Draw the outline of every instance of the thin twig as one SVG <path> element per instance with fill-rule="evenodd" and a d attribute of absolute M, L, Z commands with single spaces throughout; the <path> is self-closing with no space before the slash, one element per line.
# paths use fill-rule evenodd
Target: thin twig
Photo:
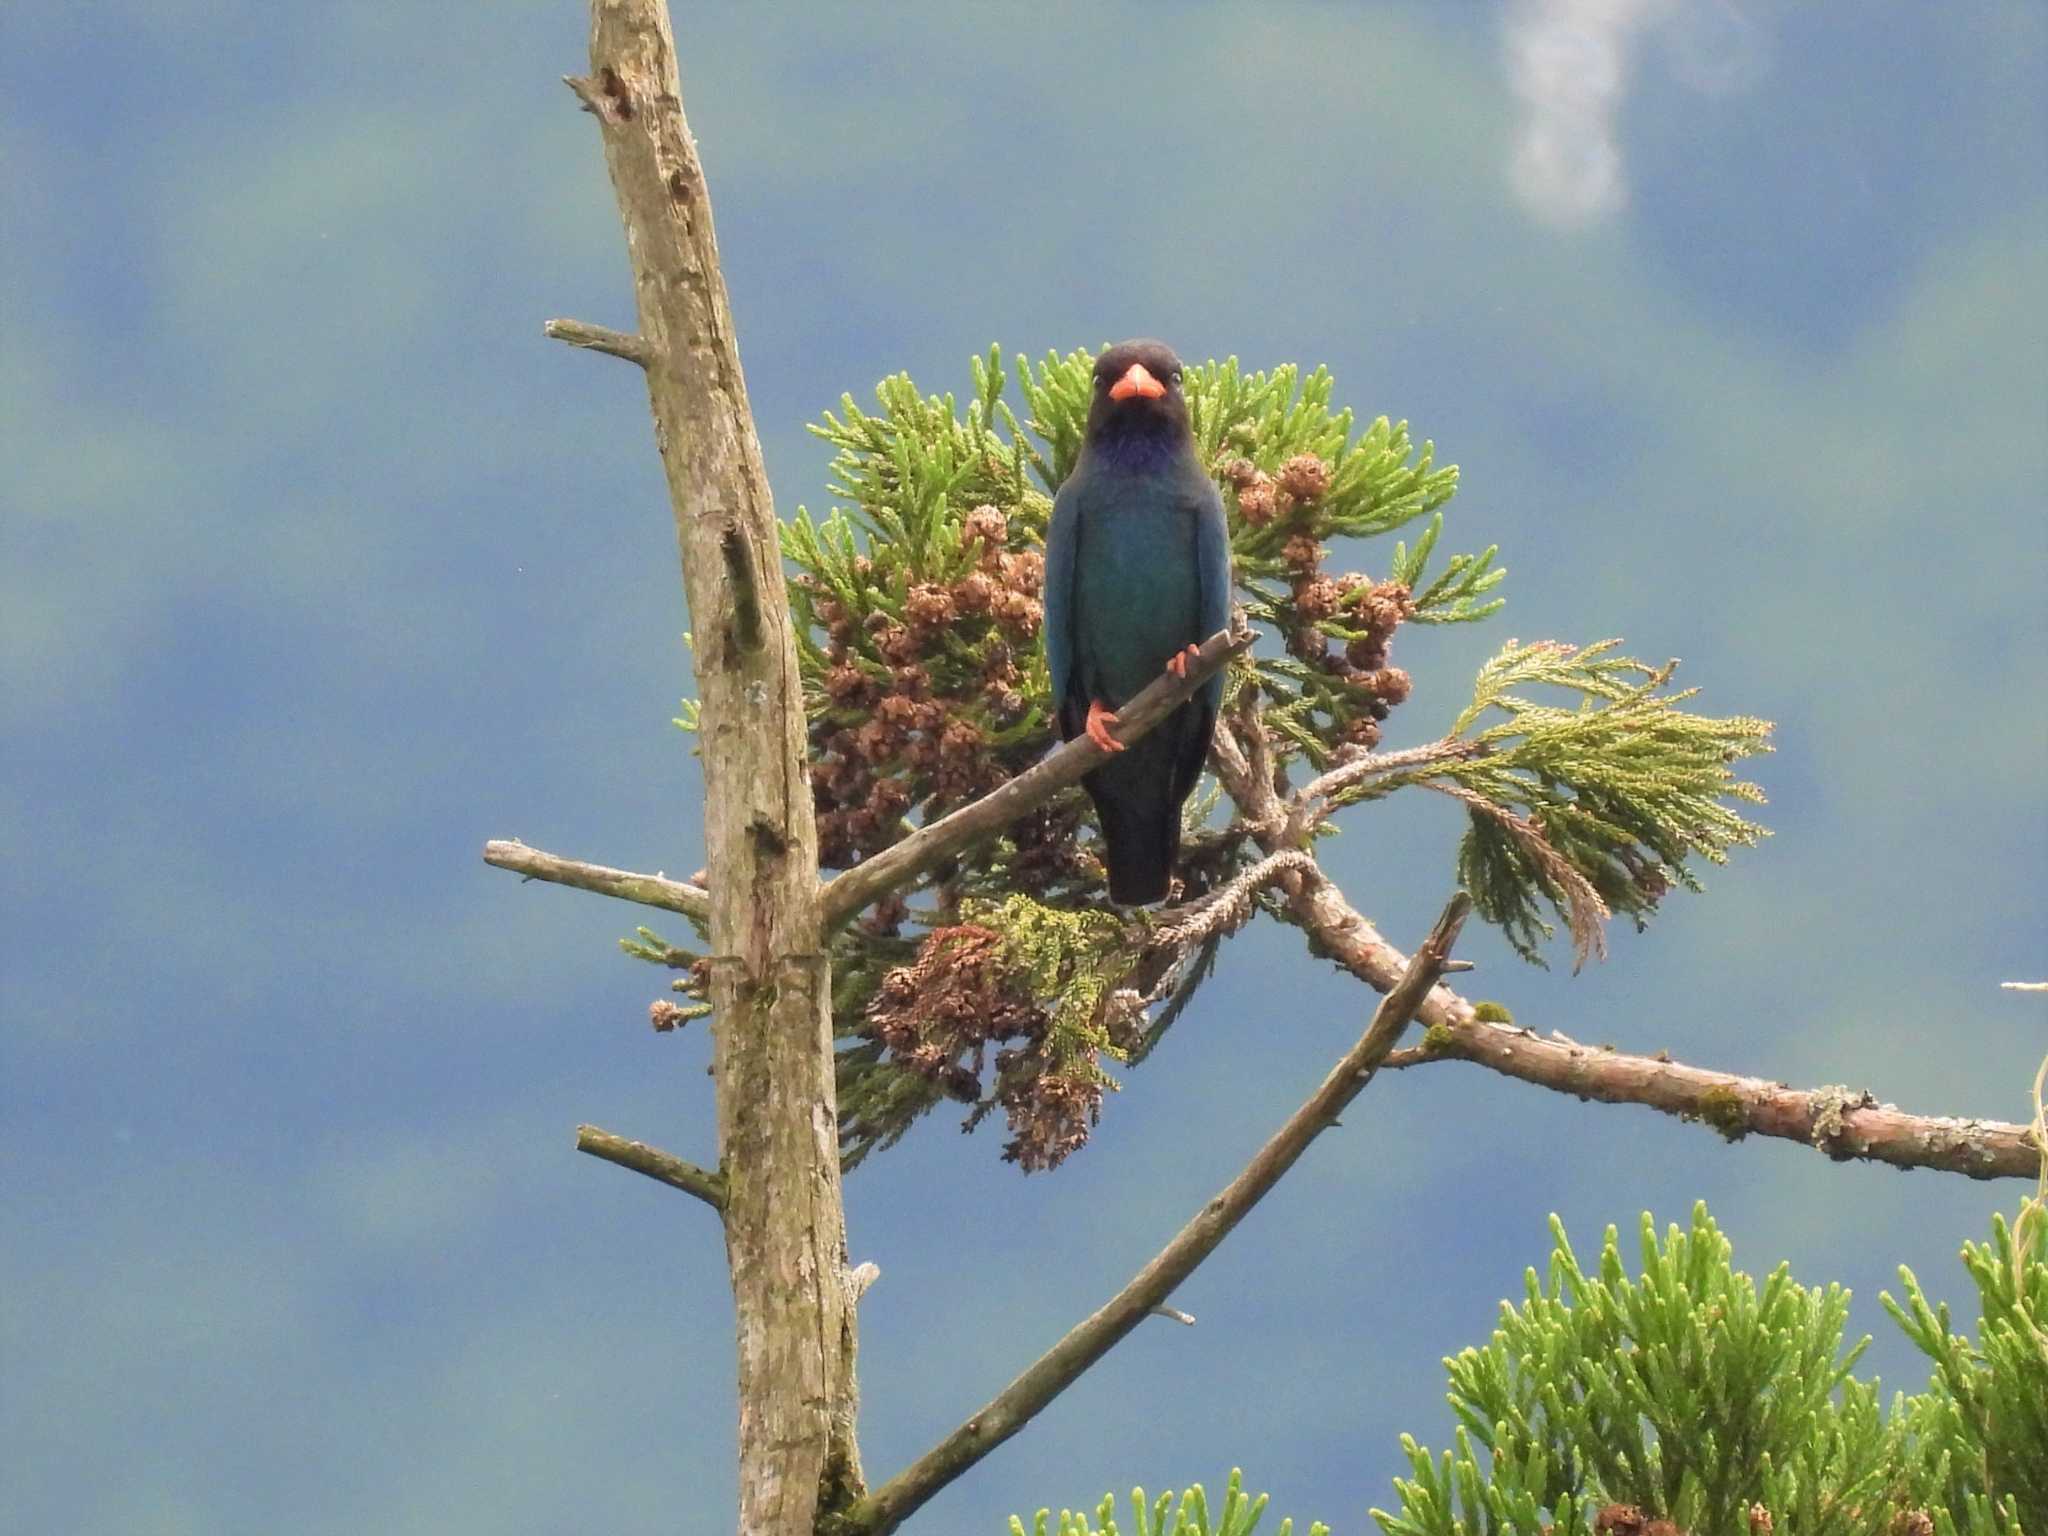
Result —
<path fill-rule="evenodd" d="M 631 1170 L 689 1194 L 722 1213 L 724 1209 L 726 1184 L 721 1174 L 700 1167 L 640 1141 L 628 1139 L 587 1124 L 578 1127 L 576 1145 L 578 1150 Z"/>
<path fill-rule="evenodd" d="M 880 1536 L 894 1530 L 922 1504 L 1015 1433 L 1154 1310 L 1216 1247 L 1362 1090 L 1434 986 L 1470 906 L 1462 892 L 1451 901 L 1420 948 L 1401 982 L 1382 1000 L 1366 1030 L 1315 1091 L 1222 1191 L 1215 1195 L 1117 1295 L 1068 1334 L 992 1400 L 916 1462 L 846 1512 L 844 1529 Z"/>
<path fill-rule="evenodd" d="M 485 843 L 483 858 L 488 864 L 537 879 L 594 892 L 703 919 L 709 917 L 709 893 L 702 887 L 655 874 L 637 873 L 565 858 L 512 840 L 495 840 Z"/>
<path fill-rule="evenodd" d="M 574 347 L 606 353 L 635 363 L 645 369 L 652 355 L 646 341 L 640 336 L 567 318 L 547 320 L 543 326 L 544 335 Z"/>
<path fill-rule="evenodd" d="M 1431 767 L 1442 762 L 1467 760 L 1487 755 L 1491 748 L 1479 740 L 1449 737 L 1420 746 L 1382 754 L 1369 754 L 1325 772 L 1293 795 L 1285 839 L 1292 844 L 1299 841 L 1337 810 L 1334 798 L 1374 777 Z"/>
<path fill-rule="evenodd" d="M 1422 745 L 1386 753 L 1368 754 L 1333 768 L 1303 786 L 1296 797 L 1305 805 L 1328 798 L 1369 778 L 1388 773 L 1488 755 L 1489 745 L 1476 739 L 1448 737 Z"/>
<path fill-rule="evenodd" d="M 855 915 L 874 901 L 1010 825 L 1016 819 L 1080 780 L 1109 756 L 1084 735 L 1062 745 L 1037 764 L 976 801 L 927 826 L 826 883 L 819 899 L 827 930 Z M 1139 738 L 1184 703 L 1233 656 L 1250 647 L 1254 636 L 1248 629 L 1232 629 L 1212 635 L 1189 662 L 1184 677 L 1164 673 L 1117 711 L 1119 723 L 1111 733 L 1126 744 Z"/>

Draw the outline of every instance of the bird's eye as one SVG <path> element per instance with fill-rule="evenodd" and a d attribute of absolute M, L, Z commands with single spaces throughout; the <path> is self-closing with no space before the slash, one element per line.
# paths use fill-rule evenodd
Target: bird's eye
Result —
<path fill-rule="evenodd" d="M 1171 384 L 1177 387 L 1182 384 L 1182 370 L 1176 369 L 1171 373 L 1170 380 Z"/>

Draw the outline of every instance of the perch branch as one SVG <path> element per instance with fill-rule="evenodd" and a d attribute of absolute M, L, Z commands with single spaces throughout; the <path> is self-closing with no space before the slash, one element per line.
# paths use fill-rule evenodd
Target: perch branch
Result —
<path fill-rule="evenodd" d="M 828 929 L 850 918 L 877 899 L 992 835 L 1082 778 L 1109 755 L 1084 736 L 1063 744 L 1034 766 L 978 800 L 925 827 L 825 884 L 820 897 L 823 920 Z M 1165 719 L 1235 655 L 1248 648 L 1254 637 L 1248 629 L 1231 629 L 1209 637 L 1186 668 L 1185 678 L 1163 673 L 1118 711 L 1119 723 L 1111 734 L 1128 744 Z"/>
<path fill-rule="evenodd" d="M 640 1141 L 628 1139 L 587 1124 L 577 1127 L 577 1150 L 632 1170 L 693 1196 L 723 1214 L 727 1186 L 722 1175 L 700 1167 Z"/>
<path fill-rule="evenodd" d="M 1126 1286 L 923 1457 L 846 1512 L 846 1529 L 876 1536 L 893 1531 L 931 1497 L 1015 1433 L 1166 1300 L 1303 1154 L 1315 1137 L 1330 1126 L 1370 1080 L 1436 982 L 1470 906 L 1462 892 L 1450 902 L 1397 985 L 1382 1000 L 1366 1030 L 1315 1091 L 1222 1191 L 1212 1198 Z"/>
<path fill-rule="evenodd" d="M 495 840 L 485 843 L 484 860 L 488 864 L 537 879 L 591 891 L 705 920 L 710 914 L 710 896 L 704 888 L 657 874 L 650 875 L 581 862 L 538 850 L 515 840 Z"/>

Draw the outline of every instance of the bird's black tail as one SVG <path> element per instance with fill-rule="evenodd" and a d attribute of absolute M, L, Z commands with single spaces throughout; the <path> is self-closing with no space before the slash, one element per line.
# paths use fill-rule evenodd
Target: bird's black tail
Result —
<path fill-rule="evenodd" d="M 1145 905 L 1165 899 L 1177 859 L 1180 829 L 1178 809 L 1169 803 L 1138 807 L 1099 803 L 1097 808 L 1104 837 L 1110 899 L 1122 905 Z"/>
<path fill-rule="evenodd" d="M 1179 851 L 1180 817 L 1178 804 L 1166 794 L 1155 792 L 1142 798 L 1121 796 L 1114 791 L 1100 792 L 1089 784 L 1104 840 L 1111 900 L 1123 905 L 1142 905 L 1160 901 L 1166 896 Z"/>

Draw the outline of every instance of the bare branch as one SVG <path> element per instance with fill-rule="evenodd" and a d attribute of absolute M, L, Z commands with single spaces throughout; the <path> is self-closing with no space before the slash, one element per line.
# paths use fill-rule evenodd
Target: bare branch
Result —
<path fill-rule="evenodd" d="M 577 1150 L 632 1170 L 691 1195 L 723 1214 L 727 1184 L 722 1175 L 700 1167 L 640 1141 L 628 1139 L 587 1124 L 577 1127 Z"/>
<path fill-rule="evenodd" d="M 1084 736 L 1060 746 L 1037 764 L 976 801 L 927 826 L 825 884 L 820 901 L 827 930 L 853 916 L 875 900 L 991 836 L 1082 778 L 1109 755 Z M 1128 744 L 1164 720 L 1233 656 L 1250 647 L 1255 636 L 1247 629 L 1233 629 L 1209 637 L 1187 667 L 1185 678 L 1164 672 L 1118 711 L 1119 723 L 1111 734 Z"/>
<path fill-rule="evenodd" d="M 1918 1115 L 1876 1102 L 1872 1095 L 1839 1087 L 1799 1090 L 1759 1079 L 1687 1066 L 1664 1059 L 1596 1049 L 1479 1019 L 1472 1002 L 1442 985 L 1423 1004 L 1418 1017 L 1431 1029 L 1425 1045 L 1394 1053 L 1386 1065 L 1403 1068 L 1437 1060 L 1463 1060 L 1582 1099 L 1638 1104 L 1714 1126 L 1732 1139 L 1751 1133 L 1800 1142 L 1840 1159 L 1861 1158 L 1905 1168 L 1922 1167 L 1982 1178 L 2035 1177 L 2044 1160 L 2027 1138 L 2027 1127 L 2006 1122 Z M 1309 937 L 1316 950 L 1380 992 L 1386 992 L 1406 975 L 1407 961 L 1320 868 L 1295 864 L 1284 869 L 1276 883 L 1287 893 L 1286 913 Z M 1264 768 L 1256 720 L 1219 731 L 1219 748 L 1211 759 L 1264 849 L 1279 853 L 1290 819 Z"/>
<path fill-rule="evenodd" d="M 1151 943 L 1189 949 L 1219 932 L 1232 933 L 1249 921 L 1253 911 L 1253 896 L 1279 881 L 1284 872 L 1314 869 L 1313 856 L 1303 851 L 1290 850 L 1268 855 L 1198 901 L 1161 911 L 1149 937 Z"/>
<path fill-rule="evenodd" d="M 1807 1144 L 1838 1160 L 1864 1159 L 1903 1168 L 1927 1168 L 1981 1179 L 2037 1177 L 2042 1161 L 2024 1126 L 1998 1121 L 1918 1115 L 1878 1101 L 1870 1093 L 1837 1085 L 1809 1089 L 1693 1067 L 1678 1062 L 1542 1038 L 1522 1029 L 1469 1020 L 1432 1026 L 1426 1045 L 1397 1053 L 1385 1065 L 1397 1069 L 1439 1060 L 1461 1060 L 1586 1100 L 1638 1104 L 1706 1124 L 1733 1142 L 1753 1133 Z"/>
<path fill-rule="evenodd" d="M 1450 902 L 1395 988 L 1383 999 L 1366 1030 L 1305 1103 L 1283 1125 L 1231 1183 L 1210 1200 L 1120 1292 L 1064 1338 L 930 1452 L 846 1512 L 844 1529 L 876 1536 L 893 1531 L 930 1498 L 1016 1432 L 1166 1300 L 1300 1157 L 1316 1136 L 1331 1125 L 1368 1082 L 1435 984 L 1470 906 L 1462 892 Z"/>
<path fill-rule="evenodd" d="M 2035 1177 L 2042 1163 L 2021 1126 L 2004 1122 L 1915 1115 L 1843 1086 L 1801 1090 L 1759 1079 L 1697 1068 L 1653 1057 L 1603 1050 L 1481 1020 L 1468 1000 L 1443 986 L 1424 1003 L 1419 1016 L 1430 1027 L 1426 1044 L 1391 1057 L 1388 1066 L 1407 1067 L 1438 1059 L 1463 1060 L 1582 1099 L 1637 1104 L 1709 1124 L 1733 1140 L 1751 1133 L 1802 1142 L 1839 1159 L 1863 1158 L 1904 1168 L 1923 1167 L 1981 1178 Z M 1319 869 L 1307 877 L 1290 870 L 1280 883 L 1291 888 L 1288 912 L 1330 958 L 1380 991 L 1405 975 L 1405 960 Z"/>
<path fill-rule="evenodd" d="M 1335 808 L 1332 798 L 1373 778 L 1392 773 L 1430 767 L 1442 762 L 1464 760 L 1487 755 L 1491 748 L 1480 740 L 1449 737 L 1420 746 L 1387 753 L 1368 754 L 1338 766 L 1306 784 L 1293 798 L 1289 827 L 1289 839 L 1297 839 L 1328 818 Z"/>
<path fill-rule="evenodd" d="M 557 318 L 543 323 L 544 335 L 574 347 L 606 353 L 647 367 L 651 353 L 643 337 L 571 319 Z"/>
<path fill-rule="evenodd" d="M 710 915 L 710 896 L 703 887 L 657 875 L 642 874 L 569 859 L 539 850 L 514 840 L 491 840 L 484 845 L 484 862 L 536 879 L 578 888 L 703 919 Z"/>
<path fill-rule="evenodd" d="M 1287 840 L 1290 811 L 1275 787 L 1271 750 L 1249 689 L 1235 718 L 1220 719 L 1211 745 L 1210 764 L 1263 850 L 1270 854 L 1298 844 Z"/>
<path fill-rule="evenodd" d="M 1446 761 L 1463 760 L 1486 755 L 1490 749 L 1486 743 L 1475 739 L 1447 737 L 1421 746 L 1384 753 L 1371 753 L 1339 765 L 1306 784 L 1297 794 L 1304 804 L 1331 797 L 1370 778 L 1393 772 L 1429 766 Z"/>

